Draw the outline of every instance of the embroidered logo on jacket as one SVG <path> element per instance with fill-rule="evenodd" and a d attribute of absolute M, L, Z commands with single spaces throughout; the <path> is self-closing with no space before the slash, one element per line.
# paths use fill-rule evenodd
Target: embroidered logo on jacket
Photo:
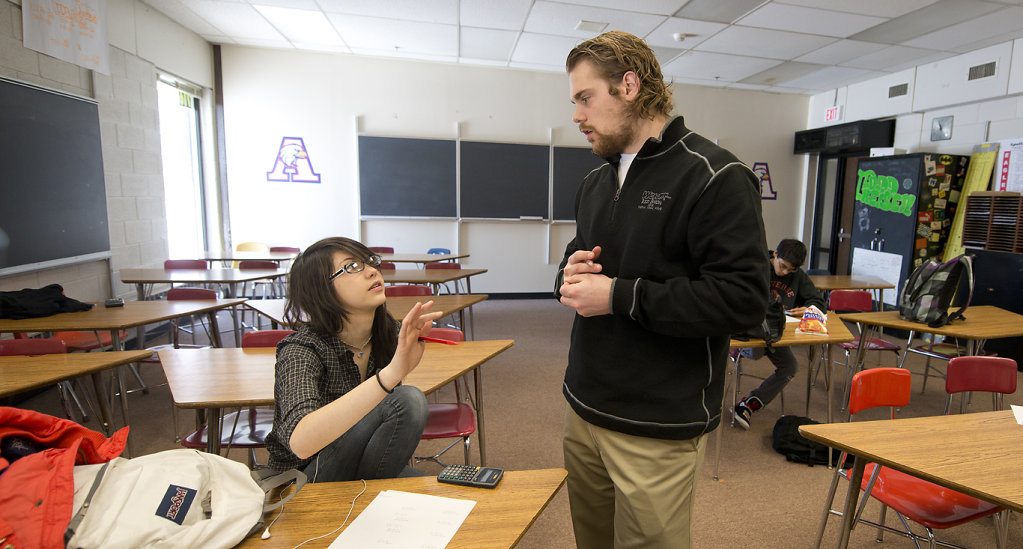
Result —
<path fill-rule="evenodd" d="M 160 503 L 155 514 L 172 521 L 180 525 L 182 525 L 192 502 L 197 492 L 195 489 L 186 488 L 174 485 L 169 485 L 167 490 Z"/>
<path fill-rule="evenodd" d="M 671 198 L 668 192 L 662 192 L 658 193 L 650 191 L 643 191 L 639 205 L 639 209 L 653 210 L 658 211 L 662 210 L 665 202 Z"/>

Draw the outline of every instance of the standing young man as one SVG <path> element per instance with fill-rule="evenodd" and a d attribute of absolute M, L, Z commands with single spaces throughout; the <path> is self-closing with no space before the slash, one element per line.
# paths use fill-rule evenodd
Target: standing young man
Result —
<path fill-rule="evenodd" d="M 574 119 L 596 153 L 609 162 L 585 177 L 576 199 L 577 234 L 568 245 L 558 276 L 556 294 L 563 304 L 576 310 L 563 392 L 568 402 L 564 446 L 571 509 L 577 545 L 584 548 L 689 547 L 696 475 L 702 459 L 706 435 L 719 425 L 729 334 L 759 323 L 765 315 L 769 274 L 758 184 L 753 172 L 725 150 L 686 128 L 681 117 L 671 118 L 671 95 L 651 48 L 631 34 L 613 31 L 584 42 L 573 49 L 566 60 Z"/>

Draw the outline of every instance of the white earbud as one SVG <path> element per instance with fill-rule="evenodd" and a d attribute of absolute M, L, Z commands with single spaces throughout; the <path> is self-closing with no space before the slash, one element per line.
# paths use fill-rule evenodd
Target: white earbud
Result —
<path fill-rule="evenodd" d="M 261 539 L 266 540 L 270 538 L 271 536 L 269 525 L 265 530 L 263 534 L 261 535 Z"/>

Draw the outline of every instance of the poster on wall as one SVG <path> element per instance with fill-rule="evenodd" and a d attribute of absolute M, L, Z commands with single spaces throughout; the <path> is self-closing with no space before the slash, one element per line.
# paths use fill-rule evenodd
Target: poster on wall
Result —
<path fill-rule="evenodd" d="M 762 200 L 777 200 L 777 192 L 774 190 L 767 162 L 755 162 L 753 166 L 752 170 L 759 180 Z"/>
<path fill-rule="evenodd" d="M 22 0 L 24 47 L 28 48 L 79 66 L 109 75 L 109 59 L 107 47 L 107 18 L 105 0 Z"/>
<path fill-rule="evenodd" d="M 994 172 L 991 184 L 991 191 L 1023 192 L 1023 138 L 1008 140 L 999 141 L 998 164 Z"/>
<path fill-rule="evenodd" d="M 267 174 L 267 181 L 313 183 L 320 183 L 320 174 L 314 172 L 309 154 L 302 137 L 283 137 L 277 152 L 273 167 Z"/>
<path fill-rule="evenodd" d="M 902 255 L 860 248 L 853 248 L 851 272 L 853 276 L 861 275 L 878 277 L 895 286 L 895 290 L 883 290 L 883 302 L 893 306 L 897 304 L 897 297 L 900 289 L 902 265 L 903 260 Z"/>

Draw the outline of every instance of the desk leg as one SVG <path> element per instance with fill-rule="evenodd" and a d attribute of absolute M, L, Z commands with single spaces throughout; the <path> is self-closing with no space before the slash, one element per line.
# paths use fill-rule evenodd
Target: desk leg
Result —
<path fill-rule="evenodd" d="M 482 385 L 481 366 L 478 366 L 473 369 L 473 375 L 475 388 L 477 427 L 477 431 L 481 466 L 486 466 L 485 428 L 484 417 L 484 405 L 482 399 Z"/>
<path fill-rule="evenodd" d="M 107 397 L 103 388 L 102 372 L 98 371 L 91 374 L 92 383 L 100 411 L 101 422 L 104 432 L 107 437 L 111 436 L 113 431 L 113 424 L 108 403 Z"/>
<path fill-rule="evenodd" d="M 721 453 L 721 441 L 723 436 L 722 432 L 725 428 L 724 414 L 726 413 L 728 396 L 732 380 L 730 376 L 735 368 L 734 361 L 732 367 L 726 374 L 726 379 L 723 387 L 722 400 L 722 417 L 719 422 L 715 435 L 716 439 L 715 444 L 715 460 L 714 469 L 712 475 L 712 480 L 719 481 L 719 468 Z"/>
<path fill-rule="evenodd" d="M 848 490 L 844 510 L 839 542 L 838 547 L 844 549 L 848 547 L 851 532 L 855 526 L 854 516 L 856 512 L 857 502 L 863 477 L 866 461 L 865 459 L 859 456 L 855 456 L 853 467 L 850 473 Z"/>
<path fill-rule="evenodd" d="M 206 431 L 207 437 L 207 452 L 219 455 L 221 448 L 221 441 L 220 424 L 222 412 L 222 408 L 211 408 L 207 416 L 207 427 Z"/>
<path fill-rule="evenodd" d="M 219 310 L 214 310 L 207 313 L 210 326 L 210 337 L 212 345 L 217 348 L 223 347 L 217 320 L 217 314 Z"/>
<path fill-rule="evenodd" d="M 145 301 L 145 292 L 144 283 L 136 283 L 137 300 L 141 301 Z"/>
<path fill-rule="evenodd" d="M 113 369 L 113 373 L 120 395 L 120 404 L 122 417 L 125 425 L 130 425 L 127 398 L 127 391 L 123 376 L 121 374 L 121 370 L 129 366 L 120 366 Z M 123 350 L 123 343 L 120 339 L 120 331 L 116 329 L 111 331 L 113 350 L 118 351 Z M 128 452 L 128 457 L 135 457 L 135 451 L 134 438 L 129 434 L 127 442 Z"/>
<path fill-rule="evenodd" d="M 236 344 L 240 346 L 240 331 L 241 333 L 238 316 L 239 316 L 238 306 L 231 307 L 231 312 L 233 323 L 233 327 Z M 229 283 L 224 285 L 225 289 L 226 298 L 234 298 L 234 284 Z"/>

